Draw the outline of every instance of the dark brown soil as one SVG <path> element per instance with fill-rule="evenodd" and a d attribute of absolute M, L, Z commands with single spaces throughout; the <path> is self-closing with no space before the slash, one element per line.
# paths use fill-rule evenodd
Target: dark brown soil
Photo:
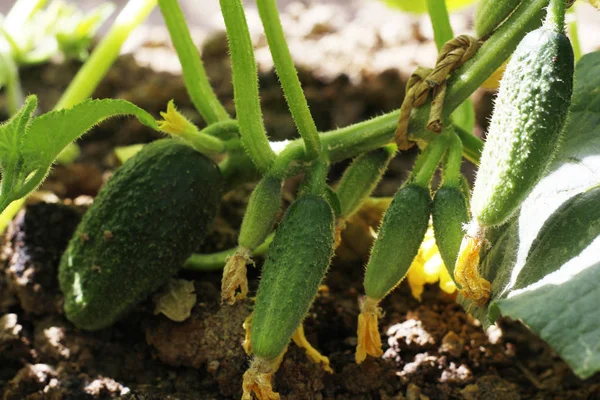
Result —
<path fill-rule="evenodd" d="M 3 241 L 3 255 L 0 273 L 0 394 L 4 400 L 33 399 L 225 399 L 241 397 L 241 377 L 250 361 L 241 348 L 244 333 L 241 324 L 253 307 L 250 301 L 230 307 L 219 307 L 220 273 L 181 273 L 182 277 L 194 280 L 198 298 L 190 319 L 180 324 L 152 314 L 153 303 L 149 300 L 112 328 L 92 333 L 77 330 L 63 317 L 56 277 L 57 261 L 89 198 L 77 196 L 93 196 L 116 164 L 111 149 L 115 146 L 149 141 L 159 137 L 133 120 L 121 119 L 104 123 L 83 139 L 81 160 L 68 167 L 56 167 L 43 189 L 52 190 L 65 204 L 44 202 L 30 205 L 17 218 Z M 308 340 L 330 358 L 335 374 L 329 375 L 307 360 L 303 350 L 291 345 L 274 382 L 283 399 L 600 399 L 600 374 L 581 382 L 550 348 L 519 323 L 501 320 L 498 326 L 486 332 L 449 297 L 434 287 L 427 287 L 421 303 L 413 299 L 404 283 L 381 304 L 387 313 L 380 324 L 386 351 L 381 359 L 370 358 L 359 366 L 354 363 L 358 301 L 362 288 L 363 264 L 368 246 L 366 242 L 352 248 L 342 247 L 324 283 L 329 287 L 319 294 L 305 322 Z M 344 75 L 328 81 L 319 80 L 309 70 L 299 72 L 320 131 L 360 121 L 399 106 L 404 88 L 399 74 L 392 70 L 370 75 L 366 72 L 360 82 L 352 82 Z M 120 58 L 95 96 L 126 98 L 157 116 L 171 98 L 197 122 L 201 122 L 187 97 L 181 77 L 139 68 L 131 57 Z M 233 247 L 251 184 L 226 195 L 220 213 L 202 251 L 220 250 Z M 72 64 L 58 66 L 47 65 L 22 72 L 27 91 L 40 93 L 42 108 L 49 109 L 78 66 Z M 262 101 L 268 131 L 273 138 L 290 138 L 295 130 L 273 72 L 261 75 Z M 223 38 L 212 41 L 204 60 L 222 101 L 233 111 L 231 85 Z M 376 194 L 392 195 L 410 167 L 410 153 L 398 156 Z M 256 289 L 258 272 L 252 269 L 251 289 Z M 342 165 L 332 169 L 332 177 L 338 176 Z M 291 189 L 286 191 L 287 201 L 293 196 Z"/>

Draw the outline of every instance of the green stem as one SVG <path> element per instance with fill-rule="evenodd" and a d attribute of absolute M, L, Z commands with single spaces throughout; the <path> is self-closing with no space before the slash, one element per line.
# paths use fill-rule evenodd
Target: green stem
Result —
<path fill-rule="evenodd" d="M 448 136 L 449 141 L 449 145 L 444 165 L 442 179 L 445 186 L 458 187 L 461 183 L 462 147 L 462 143 L 452 127 L 450 126 L 445 134 Z"/>
<path fill-rule="evenodd" d="M 227 112 L 218 99 L 210 84 L 199 53 L 192 39 L 183 14 L 177 0 L 157 0 L 182 67 L 183 77 L 189 95 L 194 105 L 208 125 L 220 121 L 226 120 L 230 118 Z"/>
<path fill-rule="evenodd" d="M 222 140 L 230 140 L 239 137 L 239 126 L 238 121 L 230 119 L 219 122 L 213 123 L 201 130 L 201 132 L 218 138 Z"/>
<path fill-rule="evenodd" d="M 264 173 L 269 171 L 275 159 L 275 154 L 270 147 L 267 135 L 264 127 L 260 105 L 258 86 L 258 77 L 253 48 L 247 23 L 241 0 L 220 0 L 221 9 L 225 22 L 231 55 L 234 96 L 237 117 L 239 122 L 242 141 L 250 157 L 258 169 Z"/>
<path fill-rule="evenodd" d="M 454 125 L 454 128 L 456 133 L 462 142 L 463 154 L 464 157 L 475 165 L 479 165 L 479 162 L 483 148 L 484 143 L 481 139 L 470 133 L 465 131 L 459 126 Z"/>
<path fill-rule="evenodd" d="M 227 259 L 235 254 L 238 248 L 234 248 L 215 253 L 207 254 L 192 254 L 185 262 L 183 268 L 192 271 L 202 271 L 207 272 L 219 270 L 223 268 Z M 271 233 L 259 247 L 252 251 L 252 257 L 266 255 L 266 253 L 274 237 L 274 233 Z"/>
<path fill-rule="evenodd" d="M 319 137 L 316 126 L 312 117 L 288 47 L 280 20 L 275 0 L 258 0 L 257 4 L 259 12 L 264 28 L 270 51 L 272 55 L 277 73 L 283 89 L 285 97 L 299 132 L 304 140 L 306 148 L 306 155 L 308 159 L 318 158 L 321 149 Z"/>
<path fill-rule="evenodd" d="M 575 7 L 571 7 L 568 12 L 573 19 L 569 24 L 569 34 L 573 49 L 574 53 L 575 61 L 577 62 L 582 58 L 582 53 L 580 41 L 579 36 L 577 19 L 576 18 Z"/>
<path fill-rule="evenodd" d="M 427 6 L 434 33 L 434 38 L 439 51 L 445 43 L 454 37 L 454 34 L 450 22 L 445 0 L 427 0 Z"/>
<path fill-rule="evenodd" d="M 88 59 L 78 72 L 65 91 L 54 108 L 56 110 L 71 107 L 90 97 L 98 85 L 118 56 L 121 48 L 124 42 L 135 28 L 143 22 L 156 5 L 157 0 L 130 0 L 121 12 L 116 19 L 114 24 L 106 35 L 98 44 Z"/>
<path fill-rule="evenodd" d="M 445 0 L 427 0 L 428 11 L 434 32 L 434 37 L 438 50 L 441 50 L 444 44 L 449 41 L 454 37 L 454 33 L 450 23 L 450 19 L 447 9 Z M 466 131 L 471 132 L 474 126 L 475 120 L 473 105 L 470 99 L 466 99 L 452 114 L 453 122 L 457 125 L 463 127 Z"/>
<path fill-rule="evenodd" d="M 433 140 L 431 142 L 419 156 L 416 161 L 410 180 L 416 184 L 423 187 L 428 187 L 442 157 L 448 145 L 447 136 L 440 134 Z"/>
<path fill-rule="evenodd" d="M 451 75 L 448 81 L 448 86 L 442 116 L 444 120 L 477 89 L 510 56 L 526 33 L 540 26 L 543 16 L 544 9 L 548 4 L 548 0 L 531 0 L 523 2 L 481 47 L 473 57 Z M 426 139 L 432 135 L 426 132 L 426 127 L 429 116 L 430 105 L 425 105 L 412 112 L 409 130 L 412 135 Z"/>
<path fill-rule="evenodd" d="M 546 18 L 544 22 L 544 26 L 549 29 L 555 32 L 560 33 L 565 33 L 565 22 L 566 4 L 566 0 L 550 0 L 550 5 L 549 5 Z"/>
<path fill-rule="evenodd" d="M 88 59 L 80 69 L 53 109 L 58 110 L 71 107 L 90 97 L 117 58 L 123 44 L 133 30 L 144 21 L 156 5 L 157 0 L 130 0 L 118 16 L 110 30 L 98 44 Z M 79 154 L 79 148 L 76 143 L 70 143 L 57 158 L 58 164 L 70 164 L 73 160 L 64 156 L 66 154 Z"/>

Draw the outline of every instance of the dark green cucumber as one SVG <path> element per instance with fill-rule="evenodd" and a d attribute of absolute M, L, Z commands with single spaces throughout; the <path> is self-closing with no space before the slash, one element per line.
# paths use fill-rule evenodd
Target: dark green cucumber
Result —
<path fill-rule="evenodd" d="M 93 330 L 109 326 L 161 285 L 179 269 L 204 238 L 217 212 L 223 184 L 220 172 L 213 162 L 186 144 L 169 138 L 149 144 L 127 162 L 108 180 L 83 218 L 62 258 L 59 273 L 60 286 L 65 296 L 64 307 L 67 318 L 79 328 Z"/>
<path fill-rule="evenodd" d="M 559 142 L 569 108 L 573 85 L 574 57 L 570 42 L 566 35 L 554 30 L 545 23 L 543 27 L 529 33 L 520 43 L 507 66 L 501 85 L 483 152 L 471 203 L 473 218 L 482 226 L 493 226 L 502 224 L 510 218 L 543 175 L 552 159 Z"/>
<path fill-rule="evenodd" d="M 334 213 L 324 198 L 311 194 L 304 194 L 288 208 L 275 234 L 262 270 L 262 275 L 257 295 L 251 330 L 251 345 L 253 353 L 264 359 L 273 360 L 282 353 L 310 307 L 328 267 L 334 250 Z"/>
<path fill-rule="evenodd" d="M 407 184 L 396 193 L 384 216 L 366 268 L 364 283 L 366 295 L 372 299 L 379 300 L 385 297 L 405 276 L 413 260 L 417 254 L 427 229 L 431 208 L 431 198 L 429 188 L 414 184 Z"/>
<path fill-rule="evenodd" d="M 474 25 L 474 29 L 477 37 L 482 38 L 486 37 L 495 31 L 509 16 L 517 7 L 522 0 L 481 0 L 476 11 Z"/>
<path fill-rule="evenodd" d="M 468 223 L 468 209 L 466 200 L 462 191 L 459 187 L 445 186 L 441 186 L 434 195 L 432 216 L 435 239 L 441 256 L 451 276 L 453 276 L 454 269 L 457 257 L 464 234 L 464 225 Z"/>
<path fill-rule="evenodd" d="M 595 187 L 573 197 L 561 205 L 545 222 L 531 246 L 526 261 L 517 278 L 513 289 L 520 289 L 538 281 L 561 267 L 568 261 L 577 256 L 600 235 L 600 187 Z"/>

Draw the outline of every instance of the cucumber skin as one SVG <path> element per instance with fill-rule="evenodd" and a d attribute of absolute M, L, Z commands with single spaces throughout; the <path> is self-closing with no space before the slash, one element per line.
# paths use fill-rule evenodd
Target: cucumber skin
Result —
<path fill-rule="evenodd" d="M 566 119 L 573 88 L 574 55 L 569 39 L 563 34 L 553 32 L 543 27 L 529 33 L 521 42 L 514 53 L 503 77 L 478 171 L 471 203 L 472 216 L 484 227 L 503 224 L 511 217 L 545 172 L 556 151 Z"/>
<path fill-rule="evenodd" d="M 379 300 L 385 297 L 404 277 L 417 254 L 427 229 L 431 208 L 431 197 L 429 189 L 415 184 L 407 184 L 398 190 L 384 215 L 378 234 L 372 249 L 366 269 L 364 284 L 366 295 L 373 299 Z"/>
<path fill-rule="evenodd" d="M 62 257 L 59 272 L 59 284 L 65 296 L 64 308 L 67 318 L 77 327 L 88 330 L 97 330 L 112 324 L 161 285 L 179 269 L 204 238 L 218 210 L 223 184 L 220 172 L 213 162 L 186 144 L 169 138 L 149 144 L 117 170 L 100 191 L 93 204 L 84 216 Z M 110 232 L 110 238 L 105 237 L 105 232 Z"/>
<path fill-rule="evenodd" d="M 457 257 L 464 234 L 463 226 L 468 223 L 468 209 L 466 200 L 464 195 L 460 188 L 442 186 L 437 191 L 434 197 L 433 204 L 432 219 L 435 239 L 441 256 L 451 276 L 452 277 Z"/>
<path fill-rule="evenodd" d="M 474 25 L 475 32 L 478 38 L 482 38 L 486 37 L 492 33 L 505 21 L 521 2 L 521 0 L 481 0 L 476 11 Z"/>
<path fill-rule="evenodd" d="M 272 360 L 279 356 L 284 350 L 309 309 L 332 258 L 334 250 L 335 217 L 330 205 L 321 197 L 310 194 L 300 196 L 287 210 L 276 232 L 265 262 L 262 268 L 262 275 L 257 295 L 251 330 L 251 344 L 253 353 L 265 359 Z"/>

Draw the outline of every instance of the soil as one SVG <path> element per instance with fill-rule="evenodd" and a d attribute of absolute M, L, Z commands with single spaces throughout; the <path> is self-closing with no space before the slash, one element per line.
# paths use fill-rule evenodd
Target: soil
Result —
<path fill-rule="evenodd" d="M 115 326 L 96 332 L 79 331 L 64 318 L 56 276 L 57 262 L 80 217 L 104 181 L 118 165 L 112 147 L 150 141 L 160 137 L 130 118 L 105 122 L 82 139 L 82 156 L 70 167 L 56 167 L 38 195 L 15 220 L 2 240 L 2 257 L 0 265 L 0 395 L 4 400 L 33 399 L 220 399 L 241 398 L 241 376 L 250 363 L 241 346 L 244 335 L 242 323 L 252 308 L 251 300 L 229 307 L 220 307 L 220 272 L 204 273 L 181 272 L 180 276 L 194 281 L 198 300 L 189 319 L 180 323 L 153 314 L 153 301 L 148 300 Z M 356 246 L 342 246 L 305 322 L 306 336 L 312 344 L 330 358 L 335 374 L 329 374 L 307 360 L 304 351 L 291 344 L 274 382 L 283 399 L 370 399 L 393 400 L 456 399 L 600 399 L 600 374 L 581 382 L 549 347 L 518 322 L 503 320 L 486 332 L 453 299 L 433 286 L 428 286 L 420 302 L 412 298 L 405 282 L 381 303 L 386 313 L 380 323 L 386 353 L 379 359 L 368 358 L 361 366 L 354 363 L 358 301 L 362 291 L 363 267 L 370 243 L 362 242 Z M 406 75 L 395 70 L 363 71 L 352 79 L 343 73 L 325 77 L 309 67 L 300 70 L 300 76 L 319 130 L 326 130 L 363 120 L 400 106 Z M 200 126 L 201 122 L 187 96 L 180 76 L 140 66 L 132 55 L 120 58 L 94 96 L 127 99 L 157 116 L 170 98 Z M 219 216 L 200 250 L 207 253 L 233 247 L 250 190 L 251 183 L 225 195 Z M 78 68 L 77 63 L 44 65 L 21 72 L 26 92 L 39 93 L 42 111 L 50 108 Z M 296 134 L 274 72 L 267 68 L 260 75 L 265 123 L 271 138 L 284 139 Z M 214 36 L 204 47 L 205 64 L 220 98 L 233 114 L 233 104 L 226 45 L 222 36 Z M 391 195 L 406 176 L 414 154 L 410 152 L 397 156 L 375 194 Z M 477 99 L 479 130 L 483 130 L 492 95 L 479 93 Z M 250 270 L 252 291 L 257 288 L 259 268 Z M 294 181 L 284 191 L 287 202 L 293 198 Z M 333 167 L 330 178 L 335 179 L 343 168 L 344 163 Z"/>

